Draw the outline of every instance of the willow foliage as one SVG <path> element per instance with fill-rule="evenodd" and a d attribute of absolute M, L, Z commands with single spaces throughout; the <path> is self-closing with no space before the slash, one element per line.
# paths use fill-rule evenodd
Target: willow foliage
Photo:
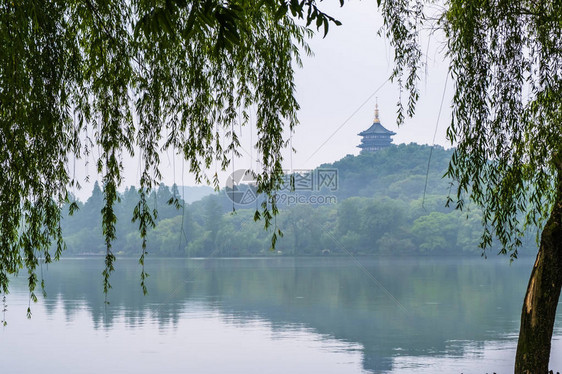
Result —
<path fill-rule="evenodd" d="M 258 180 L 261 192 L 270 192 L 278 185 L 281 168 L 281 150 L 286 144 L 284 129 L 291 130 L 297 124 L 293 63 L 299 61 L 299 50 L 309 51 L 305 40 L 312 31 L 306 27 L 311 24 L 327 33 L 329 23 L 339 23 L 318 9 L 314 1 L 186 0 L 10 0 L 0 2 L 0 229 L 0 291 L 8 293 L 8 275 L 27 269 L 31 298 L 36 300 L 35 289 L 39 281 L 36 271 L 40 257 L 46 262 L 59 258 L 64 248 L 60 229 L 61 205 L 69 199 L 68 189 L 79 184 L 68 160 L 95 157 L 97 170 L 103 178 L 104 207 L 102 211 L 103 231 L 106 247 L 104 290 L 110 289 L 109 276 L 114 267 L 112 242 L 115 237 L 116 216 L 113 208 L 122 179 L 124 157 L 137 153 L 142 163 L 138 204 L 134 213 L 142 238 L 154 223 L 155 213 L 148 206 L 147 195 L 160 179 L 160 153 L 168 148 L 181 153 L 199 182 L 217 179 L 204 173 L 215 161 L 225 169 L 240 146 L 236 130 L 240 120 L 247 126 L 252 106 L 257 108 L 256 124 L 258 135 L 256 146 L 262 157 Z M 276 208 L 264 206 L 261 213 L 267 226 Z M 146 241 L 139 262 L 144 265 Z M 306 26 L 298 25 L 294 18 L 306 20 Z M 53 254 L 49 251 L 54 241 L 57 246 Z M 143 289 L 146 273 L 141 274 Z"/>
<path fill-rule="evenodd" d="M 465 199 L 470 198 L 483 208 L 483 221 L 484 229 L 481 245 L 485 250 L 496 238 L 502 246 L 502 252 L 515 257 L 523 235 L 528 225 L 540 225 L 549 215 L 556 196 L 556 179 L 561 167 L 562 135 L 562 1 L 450 0 L 439 9 L 434 2 L 393 0 L 381 1 L 387 33 L 396 49 L 396 75 L 400 77 L 405 74 L 416 81 L 423 64 L 420 51 L 419 34 L 421 30 L 438 29 L 444 31 L 446 43 L 444 49 L 450 62 L 449 72 L 455 83 L 452 120 L 446 135 L 456 147 L 447 174 L 458 182 L 457 207 L 462 208 Z M 408 89 L 411 103 L 417 99 L 416 85 L 408 86 L 410 79 L 403 86 Z"/>

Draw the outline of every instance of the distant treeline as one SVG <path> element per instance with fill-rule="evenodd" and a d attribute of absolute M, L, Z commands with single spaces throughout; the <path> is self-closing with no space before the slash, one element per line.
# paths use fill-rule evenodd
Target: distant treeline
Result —
<path fill-rule="evenodd" d="M 480 212 L 476 209 L 466 209 L 462 212 L 445 206 L 451 187 L 450 181 L 443 179 L 452 151 L 435 146 L 428 169 L 430 146 L 411 144 L 395 146 L 372 154 L 349 155 L 332 164 L 326 164 L 313 171 L 299 171 L 294 179 L 293 190 L 281 190 L 278 199 L 280 211 L 273 224 L 284 233 L 278 241 L 274 252 L 270 250 L 272 230 L 264 230 L 262 221 L 254 222 L 254 214 L 264 197 L 259 197 L 245 205 L 234 204 L 225 191 L 210 195 L 190 204 L 184 204 L 178 187 L 161 185 L 153 192 L 149 200 L 158 213 L 155 228 L 148 233 L 148 252 L 154 256 L 195 257 L 220 257 L 291 255 L 334 255 L 343 254 L 378 255 L 457 255 L 481 253 L 478 243 L 482 232 Z M 103 204 L 102 188 L 96 182 L 91 197 L 84 203 L 78 202 L 79 210 L 63 220 L 63 231 L 67 246 L 67 252 L 71 254 L 100 254 L 105 251 L 100 214 Z M 115 252 L 122 255 L 139 255 L 141 246 L 138 225 L 130 220 L 138 200 L 138 190 L 130 186 L 121 195 L 115 209 L 117 217 L 117 232 L 113 247 Z M 531 253 L 536 250 L 534 236 L 531 232 L 521 253 Z M 173 198 L 179 198 L 181 208 L 167 203 Z"/>

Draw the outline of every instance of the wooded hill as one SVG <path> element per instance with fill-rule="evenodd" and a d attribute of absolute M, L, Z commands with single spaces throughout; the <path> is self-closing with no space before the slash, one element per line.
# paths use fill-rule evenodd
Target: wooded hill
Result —
<path fill-rule="evenodd" d="M 274 223 L 283 233 L 274 251 L 270 251 L 272 230 L 264 230 L 262 221 L 254 222 L 255 210 L 266 197 L 261 196 L 245 205 L 233 203 L 225 189 L 189 204 L 184 204 L 178 187 L 161 185 L 148 199 L 158 212 L 155 228 L 148 232 L 148 251 L 151 256 L 204 257 L 219 257 L 293 255 L 341 255 L 350 253 L 364 255 L 480 255 L 478 244 L 482 230 L 480 212 L 468 206 L 462 212 L 446 206 L 447 196 L 456 191 L 449 180 L 443 178 L 453 151 L 436 146 L 432 149 L 428 145 L 402 144 L 371 154 L 349 155 L 332 164 L 325 164 L 314 170 L 295 172 L 293 190 L 283 188 L 278 195 L 279 214 Z M 105 251 L 100 214 L 103 204 L 102 188 L 96 183 L 91 196 L 85 203 L 78 202 L 79 210 L 63 219 L 63 230 L 68 254 L 101 254 Z M 119 255 L 138 255 L 141 251 L 141 241 L 137 224 L 130 221 L 138 201 L 138 190 L 130 186 L 122 193 L 115 209 L 118 221 L 114 251 Z M 521 254 L 531 254 L 537 250 L 533 235 L 529 235 Z M 179 198 L 181 205 L 179 209 L 167 202 L 173 197 Z"/>

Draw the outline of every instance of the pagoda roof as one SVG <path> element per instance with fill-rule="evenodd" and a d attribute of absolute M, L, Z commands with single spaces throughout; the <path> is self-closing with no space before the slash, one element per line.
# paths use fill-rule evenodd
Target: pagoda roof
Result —
<path fill-rule="evenodd" d="M 358 135 L 363 136 L 370 134 L 386 134 L 390 136 L 395 135 L 396 133 L 392 131 L 388 130 L 381 125 L 380 121 L 375 121 L 368 129 L 358 134 Z"/>

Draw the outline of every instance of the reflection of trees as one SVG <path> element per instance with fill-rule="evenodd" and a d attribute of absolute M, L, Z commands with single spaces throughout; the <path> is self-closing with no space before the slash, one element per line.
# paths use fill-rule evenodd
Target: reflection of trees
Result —
<path fill-rule="evenodd" d="M 450 342 L 461 340 L 481 342 L 497 339 L 518 330 L 518 305 L 526 283 L 526 265 L 519 261 L 511 266 L 504 262 L 448 260 L 361 260 L 365 266 L 408 311 L 404 312 L 350 259 L 318 258 L 275 258 L 271 259 L 208 260 L 151 260 L 148 264 L 150 274 L 149 295 L 144 297 L 139 285 L 139 270 L 133 260 L 121 260 L 112 281 L 109 306 L 105 307 L 101 284 L 102 260 L 66 260 L 51 267 L 46 274 L 48 296 L 45 303 L 48 313 L 53 313 L 58 302 L 64 307 L 66 318 L 71 319 L 78 309 L 88 309 L 96 328 L 110 328 L 117 318 L 123 319 L 132 328 L 148 320 L 156 320 L 162 326 L 175 325 L 190 308 L 199 307 L 218 311 L 232 321 L 245 321 L 256 317 L 269 321 L 275 330 L 291 325 L 303 326 L 344 341 L 360 343 L 363 347 L 365 370 L 389 370 L 395 355 L 463 354 L 463 345 Z"/>

